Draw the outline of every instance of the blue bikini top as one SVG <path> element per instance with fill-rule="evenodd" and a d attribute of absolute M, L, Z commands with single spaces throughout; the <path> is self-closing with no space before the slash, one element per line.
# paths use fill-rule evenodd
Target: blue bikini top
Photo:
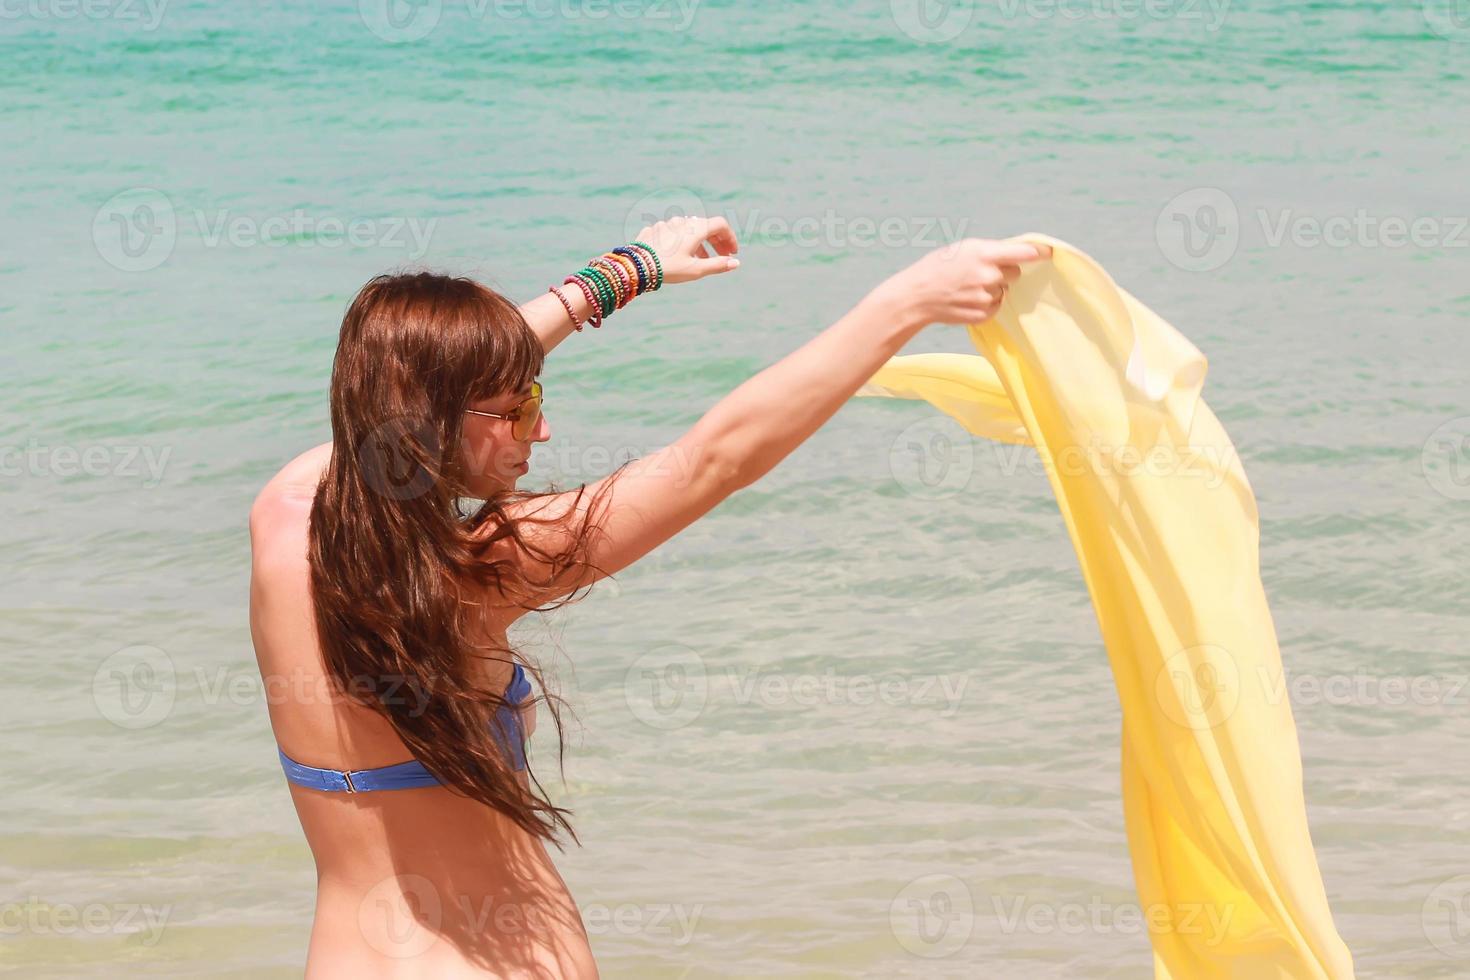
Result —
<path fill-rule="evenodd" d="M 347 793 L 417 788 L 440 785 L 439 780 L 417 760 L 371 769 L 344 771 L 306 766 L 291 759 L 278 747 L 278 754 L 287 779 L 291 783 L 316 790 Z M 516 770 L 524 770 L 526 766 L 524 743 L 526 737 L 519 707 L 531 693 L 532 688 L 521 666 L 516 664 L 505 696 L 508 703 L 497 710 L 493 733 L 510 758 Z"/>

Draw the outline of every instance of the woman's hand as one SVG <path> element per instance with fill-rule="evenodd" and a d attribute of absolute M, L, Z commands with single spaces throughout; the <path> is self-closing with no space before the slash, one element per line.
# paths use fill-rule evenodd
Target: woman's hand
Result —
<path fill-rule="evenodd" d="M 938 248 L 883 282 L 878 288 L 895 297 L 924 324 L 934 323 L 967 324 L 984 322 L 992 317 L 1002 304 L 1007 286 L 1019 276 L 1021 264 L 1051 258 L 1051 247 L 1018 242 L 968 238 Z"/>
<path fill-rule="evenodd" d="M 722 217 L 707 218 L 682 216 L 668 219 L 642 229 L 636 239 L 650 246 L 657 255 L 663 270 L 664 284 L 688 282 L 736 269 L 740 261 L 732 256 L 738 251 L 738 242 L 726 219 Z M 711 258 L 704 249 L 704 242 L 709 242 L 717 254 Z"/>

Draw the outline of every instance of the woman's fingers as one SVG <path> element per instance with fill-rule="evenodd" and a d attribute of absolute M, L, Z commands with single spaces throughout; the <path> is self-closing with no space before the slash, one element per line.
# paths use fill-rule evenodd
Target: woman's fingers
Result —
<path fill-rule="evenodd" d="M 739 267 L 740 263 L 739 259 L 732 256 L 718 255 L 697 260 L 701 275 L 708 275 L 726 272 Z"/>
<path fill-rule="evenodd" d="M 703 232 L 704 238 L 715 250 L 718 255 L 723 256 L 731 255 L 738 252 L 738 242 L 734 232 L 727 219 L 722 216 L 716 216 L 706 220 Z"/>
<path fill-rule="evenodd" d="M 722 215 L 711 218 L 688 215 L 680 215 L 667 218 L 643 229 L 638 238 L 650 245 L 661 259 L 665 283 L 672 284 L 694 281 L 704 277 L 730 271 L 741 264 L 734 254 L 738 249 L 738 241 L 728 221 Z"/>
<path fill-rule="evenodd" d="M 705 219 L 701 237 L 695 244 L 695 256 L 701 276 L 726 272 L 738 267 L 741 262 L 733 255 L 738 249 L 738 244 L 732 229 L 725 218 L 717 216 L 709 219 Z M 710 257 L 705 250 L 706 241 L 717 253 Z"/>
<path fill-rule="evenodd" d="M 986 242 L 984 257 L 991 262 L 1000 265 L 1019 265 L 1023 263 L 1038 261 L 1051 256 L 1051 247 L 1039 244 L 1011 241 Z"/>

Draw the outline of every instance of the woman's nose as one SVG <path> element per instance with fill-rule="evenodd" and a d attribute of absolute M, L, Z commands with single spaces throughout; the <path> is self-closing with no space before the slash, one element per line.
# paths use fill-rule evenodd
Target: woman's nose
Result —
<path fill-rule="evenodd" d="M 540 417 L 531 439 L 532 442 L 543 442 L 550 440 L 551 432 L 548 419 L 543 411 Z"/>

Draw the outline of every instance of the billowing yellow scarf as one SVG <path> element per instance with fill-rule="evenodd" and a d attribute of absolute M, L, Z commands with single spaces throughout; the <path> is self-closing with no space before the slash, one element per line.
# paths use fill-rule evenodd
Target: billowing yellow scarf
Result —
<path fill-rule="evenodd" d="M 1116 284 L 1089 256 L 1042 234 L 1019 239 L 1052 245 L 1053 259 L 1026 266 L 994 320 L 966 328 L 980 355 L 928 354 L 892 357 L 857 394 L 926 400 L 973 433 L 994 440 L 1033 445 L 1041 456 L 1091 596 L 1122 704 L 1122 792 L 1130 851 L 1141 908 L 1170 918 L 1150 931 L 1158 980 L 1351 978 L 1352 957 L 1334 927 L 1307 826 L 1299 746 L 1271 616 L 1259 575 L 1258 508 L 1232 443 L 1201 397 L 1207 361 L 1183 335 Z"/>

